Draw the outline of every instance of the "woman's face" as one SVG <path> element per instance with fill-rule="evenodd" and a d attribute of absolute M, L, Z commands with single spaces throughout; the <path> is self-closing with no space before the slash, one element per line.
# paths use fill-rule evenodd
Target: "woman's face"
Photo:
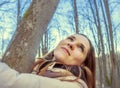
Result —
<path fill-rule="evenodd" d="M 80 65 L 84 62 L 88 52 L 90 48 L 90 45 L 88 39 L 82 35 L 74 34 L 76 35 L 72 35 L 63 40 L 61 40 L 57 46 L 54 51 L 54 58 L 58 61 L 68 65 Z"/>

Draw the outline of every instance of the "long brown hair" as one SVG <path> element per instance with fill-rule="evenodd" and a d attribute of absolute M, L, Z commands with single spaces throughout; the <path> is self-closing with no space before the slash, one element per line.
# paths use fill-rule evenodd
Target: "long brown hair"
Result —
<path fill-rule="evenodd" d="M 90 44 L 90 49 L 87 54 L 85 61 L 83 62 L 84 64 L 85 65 L 81 67 L 84 68 L 85 72 L 83 73 L 85 73 L 86 81 L 88 88 L 97 88 L 95 87 L 96 81 L 95 83 L 96 76 L 95 72 L 96 74 L 96 68 L 95 59 L 95 55 L 94 48 L 91 43 L 91 42 L 86 35 L 82 34 L 79 35 L 82 35 L 87 38 Z M 44 55 L 42 58 L 49 60 L 51 60 L 52 59 L 54 55 L 53 54 L 54 50 L 52 50 L 52 51 Z"/>
<path fill-rule="evenodd" d="M 82 35 L 87 38 L 90 44 L 90 49 L 84 62 L 84 68 L 86 71 L 86 77 L 88 88 L 96 88 L 96 84 L 95 86 L 96 83 L 95 81 L 96 79 L 96 64 L 95 59 L 96 61 L 94 48 L 91 43 L 91 42 L 86 35 L 82 34 L 79 35 Z"/>

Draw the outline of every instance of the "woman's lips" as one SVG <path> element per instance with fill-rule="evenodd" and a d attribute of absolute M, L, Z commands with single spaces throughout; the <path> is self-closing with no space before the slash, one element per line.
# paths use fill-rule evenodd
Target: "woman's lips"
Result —
<path fill-rule="evenodd" d="M 70 53 L 68 49 L 64 47 L 60 47 L 67 53 L 70 57 Z"/>

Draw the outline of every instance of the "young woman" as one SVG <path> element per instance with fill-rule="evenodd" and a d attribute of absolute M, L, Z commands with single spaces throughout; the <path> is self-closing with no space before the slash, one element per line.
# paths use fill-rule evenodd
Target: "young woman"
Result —
<path fill-rule="evenodd" d="M 35 63 L 33 67 L 33 73 L 35 73 L 35 74 L 24 73 L 20 73 L 10 68 L 9 66 L 2 62 L 0 62 L 0 88 L 95 88 L 95 57 L 94 50 L 91 44 L 91 43 L 87 37 L 81 34 L 80 35 L 76 34 L 66 38 L 65 40 L 62 40 L 54 50 L 46 55 L 41 59 L 40 59 L 36 62 Z M 45 59 L 50 59 L 48 60 Z M 36 74 L 38 74 L 38 75 L 35 75 Z"/>
<path fill-rule="evenodd" d="M 74 34 L 76 35 L 72 35 L 61 41 L 59 43 L 54 50 L 47 54 L 42 58 L 40 58 L 35 62 L 33 66 L 32 73 L 34 73 L 38 75 L 52 78 L 57 79 L 63 81 L 71 82 L 76 84 L 79 85 L 79 88 L 95 88 L 95 56 L 94 49 L 90 41 L 85 35 L 81 34 Z"/>

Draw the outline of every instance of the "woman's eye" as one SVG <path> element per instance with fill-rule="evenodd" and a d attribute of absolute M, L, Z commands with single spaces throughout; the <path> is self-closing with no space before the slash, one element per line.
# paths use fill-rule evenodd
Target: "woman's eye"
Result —
<path fill-rule="evenodd" d="M 84 48 L 81 46 L 78 47 L 80 48 L 82 52 L 84 52 Z"/>
<path fill-rule="evenodd" d="M 67 38 L 71 41 L 74 41 L 74 39 L 70 37 Z"/>

